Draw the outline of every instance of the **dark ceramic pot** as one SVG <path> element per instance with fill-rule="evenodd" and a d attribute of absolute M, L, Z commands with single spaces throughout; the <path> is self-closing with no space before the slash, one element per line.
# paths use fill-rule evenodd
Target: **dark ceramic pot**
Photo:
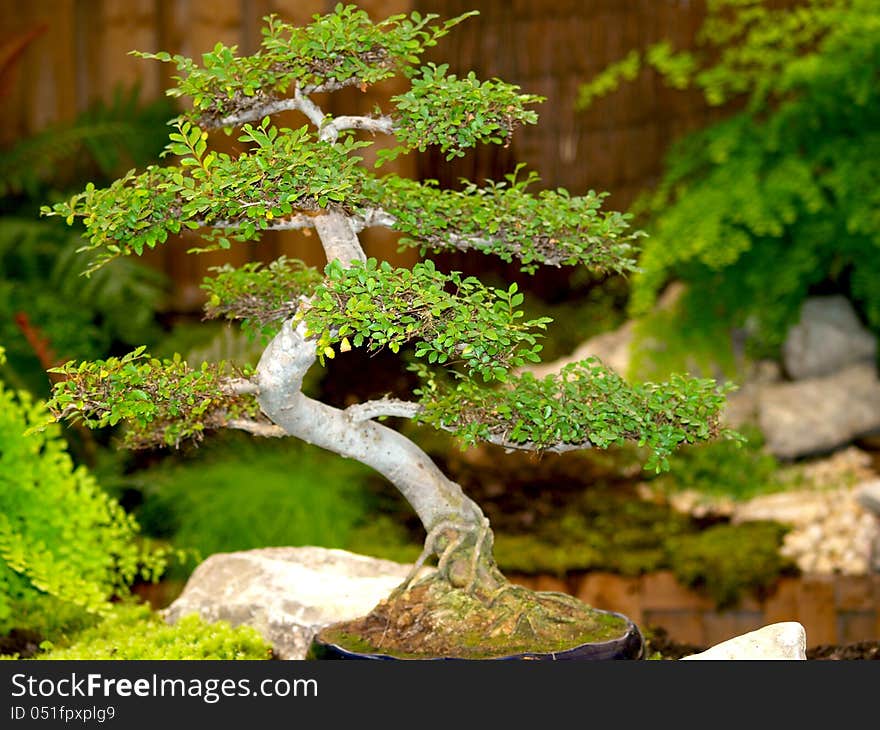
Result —
<path fill-rule="evenodd" d="M 627 622 L 627 630 L 620 638 L 607 641 L 583 644 L 561 652 L 545 653 L 523 653 L 491 658 L 493 660 L 544 660 L 548 661 L 567 660 L 636 660 L 644 658 L 644 640 L 637 626 L 627 617 L 615 612 L 603 611 L 603 613 L 624 618 Z M 349 650 L 337 644 L 323 641 L 318 633 L 312 640 L 306 659 L 318 660 L 400 660 L 400 657 L 379 653 L 366 653 Z M 435 657 L 427 660 L 432 661 L 454 659 L 450 657 Z"/>

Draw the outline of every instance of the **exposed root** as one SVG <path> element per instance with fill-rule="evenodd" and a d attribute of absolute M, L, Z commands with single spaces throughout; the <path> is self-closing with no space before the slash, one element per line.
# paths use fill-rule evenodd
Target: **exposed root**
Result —
<path fill-rule="evenodd" d="M 428 558 L 437 553 L 436 542 L 445 530 L 450 529 L 455 529 L 459 526 L 451 521 L 442 521 L 436 525 L 429 531 L 425 541 L 424 547 L 421 553 L 406 577 L 403 584 L 405 590 L 408 590 L 412 585 L 416 577 Z"/>
<path fill-rule="evenodd" d="M 481 560 L 484 559 L 484 550 L 485 542 L 490 533 L 489 530 L 489 519 L 484 517 L 478 534 L 475 548 L 471 559 L 470 574 L 465 590 L 470 593 L 474 593 L 478 577 L 478 567 Z M 488 548 L 491 550 L 491 543 Z"/>
<path fill-rule="evenodd" d="M 463 530 L 461 523 L 448 520 L 438 523 L 428 533 L 423 550 L 404 580 L 403 589 L 408 590 L 412 588 L 418 575 L 428 558 L 434 555 L 438 556 L 437 572 L 445 577 L 456 587 L 463 587 L 468 593 L 477 594 L 482 579 L 491 574 L 494 567 L 494 558 L 492 552 L 493 540 L 488 519 L 484 517 L 476 530 Z M 462 555 L 468 555 L 466 571 L 462 576 L 459 569 L 462 564 Z"/>

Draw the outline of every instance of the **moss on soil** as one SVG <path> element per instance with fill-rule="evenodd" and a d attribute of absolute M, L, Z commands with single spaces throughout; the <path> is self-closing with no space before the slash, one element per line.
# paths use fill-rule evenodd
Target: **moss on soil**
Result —
<path fill-rule="evenodd" d="M 365 617 L 327 627 L 319 633 L 319 639 L 354 652 L 387 655 L 403 659 L 447 658 L 488 659 L 521 654 L 558 653 L 585 644 L 623 638 L 631 626 L 628 621 L 616 615 L 596 610 L 566 594 L 551 592 L 534 592 L 519 586 L 509 585 L 493 600 L 452 587 L 441 579 L 430 577 L 419 582 L 409 589 L 397 591 Z"/>

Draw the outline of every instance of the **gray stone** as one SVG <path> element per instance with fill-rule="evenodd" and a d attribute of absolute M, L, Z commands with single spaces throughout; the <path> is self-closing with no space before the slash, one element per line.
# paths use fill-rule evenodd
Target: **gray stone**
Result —
<path fill-rule="evenodd" d="M 761 387 L 758 406 L 759 425 L 765 436 L 768 450 L 779 457 L 788 458 L 826 453 L 849 442 L 858 436 L 880 430 L 880 381 L 873 365 L 865 363 L 853 365 L 834 375 L 787 383 L 770 384 Z"/>
<path fill-rule="evenodd" d="M 856 498 L 863 507 L 877 515 L 880 516 L 880 479 L 862 483 L 857 489 Z"/>
<path fill-rule="evenodd" d="M 802 308 L 800 321 L 790 329 L 783 347 L 783 360 L 786 373 L 795 380 L 829 375 L 856 363 L 873 361 L 877 353 L 877 342 L 875 337 L 862 325 L 848 300 L 841 295 L 807 298 Z"/>
<path fill-rule="evenodd" d="M 548 375 L 557 373 L 566 365 L 583 360 L 589 357 L 597 357 L 607 366 L 623 377 L 627 377 L 630 361 L 630 350 L 632 342 L 634 322 L 628 321 L 617 329 L 599 334 L 582 343 L 569 355 L 553 361 L 523 368 L 533 373 L 535 377 L 540 379 Z"/>
<path fill-rule="evenodd" d="M 728 395 L 720 416 L 723 423 L 728 426 L 738 428 L 748 424 L 757 424 L 758 418 L 760 393 L 762 386 L 782 381 L 782 374 L 780 364 L 770 360 L 758 360 L 749 366 L 742 383 L 738 384 L 738 388 Z"/>
<path fill-rule="evenodd" d="M 703 652 L 682 658 L 682 660 L 806 660 L 806 633 L 804 628 L 799 622 L 781 622 L 766 626 L 751 632 L 738 636 L 716 645 Z"/>
<path fill-rule="evenodd" d="M 312 547 L 278 547 L 212 555 L 198 566 L 189 579 L 181 595 L 164 612 L 165 621 L 173 623 L 186 614 L 197 613 L 206 621 L 226 620 L 235 626 L 245 624 L 252 626 L 272 645 L 276 655 L 282 659 L 303 659 L 315 633 L 328 624 L 353 619 L 366 614 L 404 580 L 412 566 L 363 556 L 341 550 Z"/>

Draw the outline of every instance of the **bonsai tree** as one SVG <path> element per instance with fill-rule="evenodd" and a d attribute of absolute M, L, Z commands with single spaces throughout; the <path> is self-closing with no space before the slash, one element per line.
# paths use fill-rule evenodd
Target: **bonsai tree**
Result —
<path fill-rule="evenodd" d="M 571 195 L 563 189 L 529 193 L 534 174 L 453 190 L 368 170 L 357 152 L 389 134 L 397 145 L 377 152 L 376 168 L 405 151 L 436 145 L 451 159 L 479 143 L 507 144 L 515 128 L 538 119 L 531 106 L 541 100 L 501 81 L 452 76 L 445 65 L 420 65 L 420 54 L 471 13 L 441 23 L 436 16 L 396 15 L 376 24 L 355 6 L 341 6 L 301 28 L 267 17 L 260 51 L 248 57 L 219 44 L 197 64 L 188 58 L 160 53 L 139 55 L 175 64 L 181 73 L 170 95 L 190 97 L 193 106 L 174 121 L 167 152 L 179 162 L 130 173 L 103 190 L 93 187 L 43 212 L 85 223 L 86 250 L 95 254 L 90 270 L 120 256 L 140 254 L 187 228 L 200 234 L 209 248 L 227 248 L 231 241 L 256 241 L 265 230 L 310 229 L 317 233 L 328 261 L 323 273 L 294 259 L 217 268 L 205 282 L 207 316 L 239 320 L 267 344 L 256 366 L 237 371 L 228 366 L 151 359 L 141 348 L 125 356 L 63 365 L 51 405 L 56 418 L 78 419 L 93 428 L 125 422 L 125 441 L 131 447 L 180 444 L 214 429 L 237 428 L 258 436 L 298 438 L 371 466 L 395 486 L 418 514 L 426 533 L 424 551 L 406 582 L 361 622 L 344 628 L 370 645 L 410 656 L 500 654 L 521 651 L 553 651 L 624 634 L 630 622 L 558 593 L 534 593 L 508 583 L 494 562 L 492 530 L 482 511 L 413 441 L 381 422 L 388 417 L 411 419 L 453 433 L 467 445 L 483 442 L 541 453 L 607 447 L 633 439 L 649 452 L 647 468 L 662 469 L 675 446 L 719 436 L 718 414 L 724 400 L 713 381 L 676 376 L 666 383 L 631 386 L 596 360 L 586 360 L 540 381 L 519 367 L 539 360 L 540 339 L 549 319 L 524 320 L 518 287 L 492 288 L 459 271 L 442 272 L 427 258 L 409 269 L 367 258 L 357 235 L 368 226 L 386 226 L 402 233 L 401 244 L 429 252 L 466 251 L 518 261 L 527 273 L 544 264 L 629 272 L 638 232 L 630 230 L 626 215 L 601 209 L 605 194 Z M 354 348 L 401 353 L 421 380 L 410 400 L 386 397 L 338 409 L 307 396 L 301 388 L 306 371 Z M 392 98 L 389 111 L 331 117 L 319 107 L 314 95 L 373 84 L 400 73 L 409 80 L 409 90 Z M 236 156 L 209 148 L 211 130 L 236 131 L 247 148 Z M 274 126 L 273 115 L 286 109 L 302 112 L 304 125 L 293 129 Z M 437 557 L 435 571 L 421 571 L 426 561 Z"/>

